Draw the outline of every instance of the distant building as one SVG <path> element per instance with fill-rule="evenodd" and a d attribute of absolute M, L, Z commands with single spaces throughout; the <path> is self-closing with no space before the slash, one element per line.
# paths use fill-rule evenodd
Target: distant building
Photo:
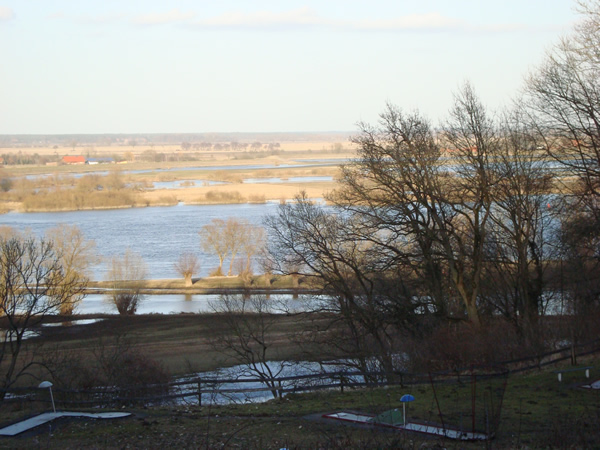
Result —
<path fill-rule="evenodd" d="M 103 157 L 99 158 L 88 158 L 86 162 L 86 164 L 92 165 L 101 164 L 114 164 L 115 162 L 113 158 L 109 157 Z"/>
<path fill-rule="evenodd" d="M 63 156 L 62 161 L 65 164 L 73 164 L 71 165 L 80 164 L 85 164 L 86 160 L 84 156 Z"/>

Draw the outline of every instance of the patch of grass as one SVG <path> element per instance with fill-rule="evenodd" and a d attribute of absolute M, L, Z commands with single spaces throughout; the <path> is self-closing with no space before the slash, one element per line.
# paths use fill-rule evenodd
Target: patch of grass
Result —
<path fill-rule="evenodd" d="M 290 395 L 281 400 L 274 400 L 261 404 L 244 404 L 224 406 L 186 406 L 133 409 L 134 418 L 111 421 L 72 421 L 54 424 L 51 436 L 46 430 L 36 435 L 1 440 L 0 445 L 9 448 L 45 445 L 50 448 L 80 448 L 89 446 L 151 448 L 165 447 L 242 448 L 422 448 L 483 448 L 484 443 L 459 442 L 403 432 L 393 432 L 377 427 L 362 428 L 321 419 L 323 413 L 344 410 L 354 410 L 376 414 L 394 408 L 402 408 L 398 398 L 407 393 L 413 393 L 416 399 L 407 410 L 408 418 L 418 418 L 421 413 L 428 414 L 434 402 L 431 387 L 425 384 L 416 386 L 347 390 L 343 393 L 332 391 Z M 595 448 L 600 436 L 598 428 L 599 397 L 597 392 L 584 390 L 568 384 L 559 384 L 551 370 L 510 377 L 504 400 L 501 423 L 497 436 L 489 445 L 493 448 Z M 470 394 L 455 405 L 465 412 L 465 420 L 470 407 Z M 25 411 L 2 412 L 1 418 L 5 421 L 22 416 Z M 444 388 L 437 389 L 437 396 L 443 398 L 453 390 L 449 385 L 446 393 Z"/>

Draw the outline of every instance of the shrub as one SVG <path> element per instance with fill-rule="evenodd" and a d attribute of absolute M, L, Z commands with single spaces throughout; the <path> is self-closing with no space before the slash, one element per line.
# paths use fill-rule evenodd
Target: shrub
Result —
<path fill-rule="evenodd" d="M 4 178 L 0 179 L 0 190 L 2 190 L 4 192 L 9 192 L 12 187 L 13 183 L 11 179 L 9 178 Z"/>
<path fill-rule="evenodd" d="M 213 190 L 206 192 L 204 199 L 208 202 L 213 203 L 245 203 L 246 199 L 237 191 L 228 192 L 214 191 Z"/>
<path fill-rule="evenodd" d="M 408 352 L 413 371 L 430 371 L 445 370 L 468 367 L 473 364 L 491 364 L 536 354 L 539 349 L 524 344 L 516 332 L 514 326 L 503 320 L 499 319 L 490 322 L 480 329 L 467 323 L 441 324 L 433 329 L 430 334 L 414 342 Z"/>

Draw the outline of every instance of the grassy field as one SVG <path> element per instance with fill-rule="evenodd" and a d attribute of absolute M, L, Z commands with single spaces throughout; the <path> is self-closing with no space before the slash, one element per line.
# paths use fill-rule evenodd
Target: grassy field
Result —
<path fill-rule="evenodd" d="M 124 408 L 134 414 L 132 418 L 109 421 L 62 420 L 16 438 L 0 438 L 0 448 L 27 448 L 43 446 L 50 448 L 256 448 L 482 448 L 486 443 L 466 443 L 401 432 L 394 432 L 377 427 L 364 428 L 322 419 L 321 414 L 346 410 L 377 414 L 400 406 L 399 397 L 410 393 L 417 399 L 409 405 L 408 418 L 441 424 L 440 409 L 446 425 L 470 430 L 474 391 L 477 431 L 486 426 L 485 411 L 500 410 L 500 427 L 487 448 L 597 448 L 600 438 L 600 392 L 579 387 L 600 378 L 600 360 L 593 356 L 578 360 L 579 365 L 592 366 L 591 379 L 586 379 L 583 372 L 567 372 L 559 384 L 554 366 L 508 377 L 503 400 L 500 395 L 505 379 L 479 380 L 474 385 L 468 375 L 460 377 L 460 382 L 442 383 L 443 379 L 433 375 L 435 391 L 427 381 L 412 385 L 410 377 L 404 378 L 405 386 L 335 390 L 289 395 L 283 399 L 255 405 L 244 404 L 225 406 L 178 405 Z M 179 314 L 181 315 L 93 316 L 102 320 L 88 325 L 64 327 L 43 327 L 43 337 L 28 341 L 26 350 L 59 348 L 61 354 L 92 354 L 101 345 L 109 347 L 125 337 L 138 352 L 159 361 L 173 376 L 214 369 L 236 363 L 212 347 L 211 342 L 228 332 L 222 316 L 211 314 Z M 308 317 L 300 315 L 279 315 L 269 332 L 270 354 L 273 359 L 302 359 L 304 355 L 294 343 L 293 334 L 305 331 Z M 0 424 L 8 424 L 48 409 L 48 404 L 26 402 L 0 407 Z M 48 317 L 49 321 L 60 321 L 61 317 Z M 321 355 L 325 360 L 336 355 Z"/>
<path fill-rule="evenodd" d="M 101 316 L 81 316 L 77 318 L 98 318 L 102 320 L 87 325 L 66 327 L 48 327 L 43 329 L 43 347 L 53 348 L 57 346 L 62 353 L 78 352 L 82 355 L 89 355 L 97 348 L 101 339 L 102 345 L 113 346 L 119 339 L 126 338 L 139 354 L 143 354 L 159 362 L 173 376 L 185 375 L 197 371 L 207 371 L 235 364 L 233 360 L 213 348 L 210 340 L 227 332 L 225 320 L 217 314 L 182 314 L 164 315 L 154 314 L 152 315 L 124 316 L 113 315 Z M 296 359 L 301 357 L 301 353 L 296 349 L 292 339 L 293 334 L 303 330 L 305 315 L 280 315 L 269 331 L 268 340 L 273 344 L 269 349 L 269 354 L 272 359 Z M 35 351 L 42 342 L 30 341 L 28 345 L 27 351 Z M 55 320 L 64 320 L 56 316 Z"/>
<path fill-rule="evenodd" d="M 110 421 L 62 420 L 16 438 L 0 438 L 1 448 L 158 448 L 246 448 L 250 449 L 309 448 L 337 449 L 406 448 L 523 448 L 598 448 L 599 438 L 600 392 L 583 389 L 578 386 L 588 381 L 580 372 L 568 374 L 560 384 L 551 369 L 509 377 L 501 412 L 500 426 L 494 439 L 489 442 L 466 443 L 411 433 L 390 431 L 377 427 L 361 427 L 321 419 L 324 413 L 347 410 L 378 414 L 393 408 L 400 408 L 399 398 L 408 392 L 417 399 L 408 406 L 408 420 L 423 419 L 440 423 L 436 398 L 444 415 L 452 408 L 464 414 L 459 424 L 445 418 L 448 425 L 469 427 L 471 410 L 471 385 L 436 386 L 435 395 L 430 385 L 361 389 L 289 395 L 283 399 L 255 405 L 209 406 L 176 406 L 145 408 L 123 408 L 133 413 L 131 418 Z M 39 404 L 0 410 L 0 422 L 6 423 L 40 412 L 44 407 Z M 600 363 L 592 358 L 581 362 L 593 366 L 592 379 L 600 377 Z"/>

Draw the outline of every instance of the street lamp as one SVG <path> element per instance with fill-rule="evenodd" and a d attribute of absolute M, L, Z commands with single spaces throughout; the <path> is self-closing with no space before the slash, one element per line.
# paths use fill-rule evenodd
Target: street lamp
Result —
<path fill-rule="evenodd" d="M 406 404 L 415 400 L 414 396 L 410 394 L 406 394 L 401 397 L 400 401 L 402 402 L 403 408 L 403 425 L 406 426 Z"/>
<path fill-rule="evenodd" d="M 38 387 L 41 388 L 48 388 L 50 392 L 51 400 L 54 413 L 56 413 L 56 410 L 52 392 L 52 389 L 51 389 L 53 385 L 50 381 L 44 381 L 40 383 Z"/>

